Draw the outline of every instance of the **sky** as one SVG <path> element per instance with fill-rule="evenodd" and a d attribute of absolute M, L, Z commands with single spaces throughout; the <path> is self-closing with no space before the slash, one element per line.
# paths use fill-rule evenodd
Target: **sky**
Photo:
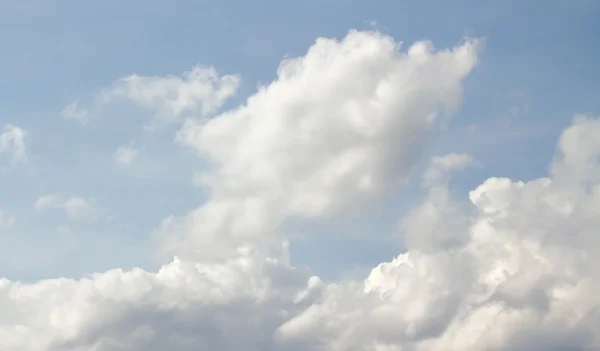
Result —
<path fill-rule="evenodd" d="M 150 1 L 0 0 L 0 310 L 0 348 L 8 350 L 377 350 L 600 350 L 600 312 L 597 234 L 600 200 L 600 48 L 594 43 L 600 28 L 600 5 L 595 1 L 342 1 Z"/>

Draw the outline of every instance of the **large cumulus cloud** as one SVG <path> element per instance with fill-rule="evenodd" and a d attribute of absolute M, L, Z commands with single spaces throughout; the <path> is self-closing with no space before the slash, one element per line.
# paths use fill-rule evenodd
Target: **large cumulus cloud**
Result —
<path fill-rule="evenodd" d="M 357 208 L 385 193 L 405 181 L 425 146 L 430 132 L 447 116 L 452 114 L 461 102 L 462 83 L 477 63 L 480 42 L 472 39 L 451 50 L 436 51 L 430 42 L 417 42 L 403 52 L 392 38 L 379 33 L 352 31 L 340 41 L 322 38 L 317 40 L 304 56 L 283 61 L 273 82 L 262 87 L 241 106 L 210 119 L 190 119 L 178 133 L 177 141 L 192 148 L 211 161 L 213 167 L 198 176 L 198 184 L 209 187 L 211 196 L 207 203 L 184 218 L 172 218 L 164 223 L 165 247 L 180 253 L 184 248 L 189 253 L 205 257 L 226 251 L 244 241 L 261 240 L 272 235 L 286 218 L 313 219 L 335 215 L 351 208 Z"/>
<path fill-rule="evenodd" d="M 578 118 L 562 135 L 550 177 L 524 182 L 503 178 L 491 178 L 469 193 L 470 206 L 463 206 L 451 198 L 445 184 L 432 187 L 427 198 L 408 216 L 403 224 L 407 237 L 408 252 L 375 268 L 363 284 L 329 287 L 323 299 L 282 327 L 279 332 L 313 348 L 350 350 L 599 350 L 600 297 L 594 292 L 598 290 L 598 239 L 600 184 L 594 174 L 578 173 L 580 168 L 593 169 L 598 166 L 595 143 L 600 137 L 600 120 L 592 118 Z M 328 340 L 326 344 L 313 344 L 316 334 Z"/>
<path fill-rule="evenodd" d="M 324 283 L 306 270 L 293 267 L 278 229 L 286 218 L 310 219 L 343 214 L 346 208 L 363 206 L 407 178 L 442 110 L 451 113 L 460 103 L 461 84 L 477 62 L 477 42 L 469 41 L 449 51 L 436 51 L 427 43 L 417 43 L 401 54 L 392 38 L 375 33 L 352 32 L 341 41 L 321 39 L 303 57 L 283 62 L 277 80 L 262 89 L 242 106 L 209 119 L 187 121 L 177 139 L 208 157 L 214 165 L 199 180 L 212 191 L 208 202 L 186 216 L 165 221 L 161 232 L 170 249 L 181 255 L 156 272 L 111 270 L 78 280 L 56 279 L 27 284 L 0 279 L 0 349 L 17 351 L 202 350 L 373 350 L 381 351 L 592 350 L 600 346 L 598 230 L 600 226 L 600 119 L 579 116 L 562 134 L 548 177 L 525 182 L 502 178 L 490 178 L 462 198 L 454 198 L 448 188 L 449 173 L 474 163 L 468 155 L 449 154 L 433 159 L 423 183 L 427 196 L 401 221 L 408 251 L 375 267 L 364 280 Z"/>

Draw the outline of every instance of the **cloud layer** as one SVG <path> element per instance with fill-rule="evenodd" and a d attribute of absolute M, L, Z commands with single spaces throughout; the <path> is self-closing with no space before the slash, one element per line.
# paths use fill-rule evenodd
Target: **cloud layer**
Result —
<path fill-rule="evenodd" d="M 435 51 L 430 43 L 418 42 L 402 53 L 394 40 L 377 32 L 350 32 L 343 40 L 319 39 L 304 56 L 282 62 L 275 81 L 262 88 L 243 105 L 208 119 L 204 110 L 192 105 L 200 118 L 188 119 L 179 132 L 176 141 L 195 150 L 212 164 L 197 180 L 211 192 L 207 203 L 185 216 L 165 219 L 160 231 L 164 248 L 179 255 L 156 272 L 111 270 L 82 279 L 54 279 L 27 284 L 0 279 L 0 349 L 33 351 L 194 350 L 264 350 L 485 351 L 600 350 L 599 243 L 600 211 L 600 119 L 580 115 L 562 134 L 549 176 L 525 182 L 504 178 L 490 178 L 461 198 L 454 198 L 449 188 L 450 173 L 475 163 L 469 155 L 451 153 L 433 159 L 422 183 L 427 195 L 400 223 L 408 251 L 375 267 L 365 279 L 324 283 L 307 269 L 292 267 L 282 225 L 289 219 L 311 220 L 334 216 L 345 218 L 405 182 L 444 113 L 449 117 L 461 103 L 462 82 L 477 65 L 479 42 L 468 41 L 451 50 Z M 38 208 L 64 208 L 69 214 L 69 199 L 51 197 L 38 200 Z M 153 108 L 163 112 L 164 103 L 154 99 Z"/>

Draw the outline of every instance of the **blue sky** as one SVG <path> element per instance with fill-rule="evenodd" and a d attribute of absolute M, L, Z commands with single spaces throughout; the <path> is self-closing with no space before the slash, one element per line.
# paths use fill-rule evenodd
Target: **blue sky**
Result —
<path fill-rule="evenodd" d="M 257 84 L 271 81 L 282 58 L 303 55 L 317 37 L 343 37 L 350 28 L 382 30 L 407 46 L 416 40 L 429 39 L 439 48 L 455 46 L 466 36 L 485 38 L 485 47 L 478 66 L 466 81 L 463 105 L 446 130 L 437 133 L 426 154 L 430 156 L 451 152 L 468 152 L 486 167 L 455 179 L 453 188 L 469 190 L 491 175 L 528 179 L 545 175 L 559 134 L 577 113 L 600 114 L 600 48 L 595 44 L 600 28 L 600 6 L 597 1 L 412 1 L 221 1 L 214 3 L 199 1 L 28 1 L 0 0 L 0 97 L 0 127 L 13 123 L 27 132 L 28 163 L 14 163 L 3 157 L 0 166 L 0 209 L 14 217 L 16 223 L 0 232 L 0 275 L 19 281 L 58 276 L 75 276 L 116 267 L 155 267 L 152 233 L 167 215 L 181 215 L 203 203 L 206 193 L 192 186 L 193 174 L 204 166 L 195 154 L 173 143 L 175 126 L 147 134 L 142 127 L 148 112 L 128 105 L 104 111 L 96 121 L 84 125 L 60 118 L 61 111 L 72 101 L 90 99 L 94 92 L 127 75 L 178 75 L 197 64 L 216 66 L 220 74 L 239 74 L 243 80 L 237 95 L 224 107 L 237 105 L 254 92 Z M 292 246 L 293 258 L 326 277 L 348 274 L 347 267 L 367 267 L 395 256 L 403 245 L 394 239 L 398 217 L 419 198 L 419 180 L 417 176 L 402 192 L 401 196 L 372 211 L 378 216 L 359 216 L 350 225 L 333 220 L 299 226 L 303 230 L 343 233 L 348 238 L 342 241 L 335 235 L 315 235 Z M 50 193 L 89 198 L 106 212 L 105 220 L 75 222 L 57 211 L 35 211 L 35 200 Z M 118 167 L 112 157 L 117 147 L 133 139 L 144 150 L 131 167 Z M 351 232 L 390 232 L 390 237 L 374 242 Z M 417 169 L 423 171 L 427 157 Z"/>

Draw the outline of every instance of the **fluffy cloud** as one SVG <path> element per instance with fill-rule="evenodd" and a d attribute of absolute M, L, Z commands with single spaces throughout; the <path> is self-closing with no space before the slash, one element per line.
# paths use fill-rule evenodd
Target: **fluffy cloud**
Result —
<path fill-rule="evenodd" d="M 184 73 L 181 77 L 175 76 L 143 76 L 133 75 L 122 78 L 113 84 L 112 88 L 102 91 L 103 98 L 107 100 L 120 99 L 129 100 L 158 113 L 157 118 L 176 118 L 188 113 L 200 113 L 205 116 L 215 112 L 236 92 L 240 81 L 239 77 L 234 75 L 227 75 L 219 77 L 216 70 L 212 67 L 195 66 L 191 71 Z"/>
<path fill-rule="evenodd" d="M 12 350 L 215 350 L 364 350 L 467 351 L 596 350 L 600 345 L 600 309 L 598 260 L 600 256 L 597 229 L 600 224 L 600 181 L 588 182 L 588 175 L 578 182 L 564 182 L 552 175 L 526 182 L 491 177 L 469 193 L 469 207 L 459 214 L 467 219 L 462 226 L 437 226 L 433 242 L 460 235 L 465 239 L 451 246 L 440 245 L 422 250 L 417 244 L 393 260 L 376 266 L 364 281 L 346 281 L 327 284 L 292 266 L 285 246 L 266 251 L 256 247 L 241 247 L 227 260 L 209 264 L 176 259 L 156 272 L 113 270 L 78 280 L 60 279 L 28 284 L 0 280 L 0 305 L 4 313 L 0 316 L 0 347 Z M 563 133 L 555 167 L 565 172 L 598 162 L 587 148 L 600 134 L 588 133 L 600 120 L 588 119 L 577 122 Z M 430 211 L 442 221 L 452 221 L 455 214 L 434 206 Z M 580 157 L 571 163 L 572 147 L 563 140 L 576 137 Z M 439 203 L 429 195 L 423 203 Z M 453 198 L 445 198 L 446 204 L 454 204 Z M 432 228 L 422 222 L 424 232 Z"/>
<path fill-rule="evenodd" d="M 180 76 L 141 76 L 135 74 L 118 79 L 109 87 L 103 89 L 96 93 L 90 107 L 83 106 L 78 102 L 71 103 L 60 113 L 64 118 L 76 120 L 85 123 L 93 119 L 100 109 L 105 106 L 125 102 L 133 103 L 153 113 L 153 120 L 147 127 L 152 128 L 160 124 L 175 122 L 191 114 L 195 116 L 207 116 L 214 113 L 223 106 L 225 102 L 235 94 L 240 83 L 240 78 L 235 75 L 227 75 L 219 76 L 217 72 L 213 67 L 196 66 Z"/>
<path fill-rule="evenodd" d="M 309 294 L 315 288 L 316 278 L 308 279 L 307 273 L 289 266 L 284 247 L 279 250 L 280 255 L 265 257 L 262 252 L 251 248 L 240 248 L 232 259 L 218 264 L 210 265 L 184 262 L 177 259 L 161 268 L 157 273 L 149 273 L 138 269 L 127 272 L 113 270 L 77 281 L 65 279 L 52 280 L 31 284 L 13 283 L 0 279 L 0 302 L 3 312 L 0 322 L 0 347 L 7 350 L 157 350 L 267 350 L 271 348 L 272 332 L 289 316 L 306 307 L 302 302 L 301 293 Z M 297 303 L 290 302 L 296 297 Z"/>
<path fill-rule="evenodd" d="M 599 119 L 580 118 L 562 134 L 554 169 L 562 171 L 549 177 L 524 182 L 503 178 L 490 178 L 468 194 L 471 206 L 461 211 L 461 206 L 449 197 L 446 187 L 437 187 L 407 219 L 406 231 L 408 251 L 389 263 L 383 263 L 374 269 L 362 285 L 348 284 L 330 287 L 324 298 L 301 315 L 291 320 L 278 331 L 286 338 L 293 338 L 309 349 L 351 350 L 600 350 L 600 298 L 596 293 L 600 283 L 598 268 L 600 245 L 596 229 L 600 223 L 600 184 L 596 168 L 599 164 L 595 142 L 600 136 Z M 577 175 L 578 181 L 564 181 L 563 174 Z"/>
<path fill-rule="evenodd" d="M 450 154 L 433 159 L 424 179 L 426 197 L 401 221 L 408 251 L 375 267 L 365 279 L 325 283 L 308 271 L 291 266 L 287 244 L 277 246 L 277 227 L 286 217 L 317 218 L 334 214 L 343 216 L 346 208 L 365 205 L 407 178 L 430 129 L 436 125 L 435 113 L 441 108 L 450 111 L 459 103 L 461 81 L 477 62 L 476 44 L 469 42 L 449 51 L 433 52 L 428 44 L 417 43 L 402 55 L 392 39 L 375 33 L 352 32 L 341 42 L 320 38 L 304 57 L 283 63 L 277 80 L 249 99 L 245 105 L 204 122 L 188 121 L 179 134 L 179 140 L 214 161 L 212 172 L 200 178 L 213 192 L 208 202 L 185 218 L 168 220 L 164 226 L 169 233 L 179 230 L 188 246 L 201 248 L 202 255 L 180 256 L 156 272 L 112 270 L 77 280 L 55 279 L 27 284 L 0 279 L 0 349 L 20 351 L 198 350 L 363 351 L 483 351 L 600 350 L 600 270 L 600 244 L 596 229 L 600 227 L 600 163 L 598 147 L 600 119 L 579 116 L 563 133 L 548 177 L 525 182 L 492 177 L 458 200 L 448 189 L 449 172 L 474 163 L 468 155 Z M 40 207 L 53 207 L 64 202 L 51 197 L 40 202 Z M 216 259 L 210 256 L 210 250 L 228 253 Z M 384 97 L 378 96 L 379 85 L 386 86 Z M 177 252 L 188 252 L 176 244 Z"/>
<path fill-rule="evenodd" d="M 209 171 L 198 176 L 198 183 L 209 187 L 212 197 L 206 204 L 183 219 L 171 218 L 164 223 L 162 232 L 167 234 L 167 248 L 191 248 L 204 257 L 218 253 L 225 247 L 272 234 L 286 218 L 294 217 L 304 219 L 323 218 L 375 199 L 405 181 L 427 142 L 429 132 L 437 126 L 443 115 L 450 116 L 460 103 L 463 81 L 477 63 L 479 43 L 475 39 L 450 50 L 436 51 L 430 42 L 417 42 L 402 53 L 394 39 L 375 32 L 351 31 L 342 41 L 320 38 L 304 56 L 283 61 L 278 70 L 276 79 L 248 98 L 244 105 L 207 120 L 190 119 L 178 133 L 177 140 L 197 151 L 215 165 Z"/>
<path fill-rule="evenodd" d="M 22 129 L 14 125 L 8 124 L 0 134 L 0 154 L 8 154 L 13 161 L 20 161 L 27 160 L 26 144 L 25 143 L 26 132 Z"/>
<path fill-rule="evenodd" d="M 77 196 L 65 197 L 59 195 L 53 194 L 40 197 L 35 201 L 34 208 L 39 211 L 49 209 L 62 209 L 69 218 L 79 220 L 85 219 L 94 220 L 103 215 L 104 211 L 96 206 L 89 200 Z"/>

